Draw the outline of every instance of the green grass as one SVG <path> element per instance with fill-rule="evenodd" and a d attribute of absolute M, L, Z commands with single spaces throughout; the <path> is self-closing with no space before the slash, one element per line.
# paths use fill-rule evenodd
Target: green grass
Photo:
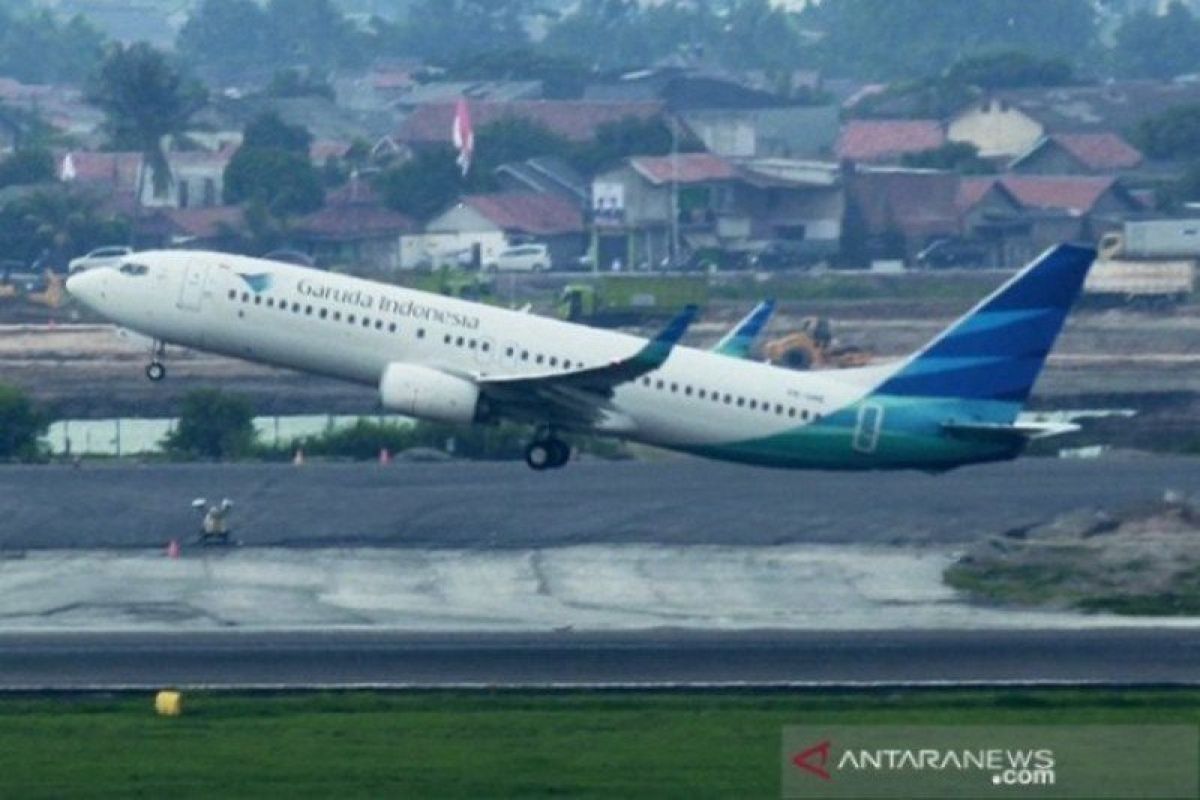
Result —
<path fill-rule="evenodd" d="M 557 694 L 459 693 L 383 694 L 364 693 L 258 696 L 199 694 L 186 696 L 183 718 L 156 718 L 151 697 L 23 699 L 0 700 L 0 798 L 120 797 L 362 797 L 539 798 L 543 797 L 778 798 L 780 733 L 783 725 L 878 723 L 964 724 L 1139 723 L 1200 723 L 1200 691 L 1127 692 L 1046 690 L 871 694 Z"/>

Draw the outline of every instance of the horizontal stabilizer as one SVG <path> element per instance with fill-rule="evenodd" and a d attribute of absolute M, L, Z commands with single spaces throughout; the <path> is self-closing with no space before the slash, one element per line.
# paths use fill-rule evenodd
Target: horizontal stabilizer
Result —
<path fill-rule="evenodd" d="M 1013 425 L 981 423 L 962 423 L 948 422 L 941 425 L 948 434 L 957 438 L 980 442 L 998 443 L 1023 442 L 1075 432 L 1081 429 L 1079 425 L 1065 422 L 1018 423 Z"/>

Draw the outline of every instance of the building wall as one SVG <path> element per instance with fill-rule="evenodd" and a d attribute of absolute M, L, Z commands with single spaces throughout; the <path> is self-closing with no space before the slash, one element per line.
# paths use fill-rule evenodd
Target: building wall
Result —
<path fill-rule="evenodd" d="M 1088 170 L 1073 156 L 1056 144 L 1049 143 L 1017 164 L 1012 165 L 1010 171 L 1017 174 L 1036 175 L 1071 175 L 1088 174 Z"/>
<path fill-rule="evenodd" d="M 1015 157 L 1029 150 L 1045 133 L 1043 126 L 1023 112 L 998 99 L 993 98 L 984 100 L 959 113 L 950 122 L 947 129 L 947 138 L 951 141 L 973 143 L 982 157 Z"/>

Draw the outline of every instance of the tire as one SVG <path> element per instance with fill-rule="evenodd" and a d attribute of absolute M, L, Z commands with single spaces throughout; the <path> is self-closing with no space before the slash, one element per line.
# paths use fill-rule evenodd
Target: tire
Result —
<path fill-rule="evenodd" d="M 153 382 L 158 382 L 164 379 L 166 375 L 166 368 L 161 362 L 153 361 L 145 369 L 146 377 Z"/>
<path fill-rule="evenodd" d="M 536 441 L 529 444 L 525 451 L 525 461 L 530 468 L 536 471 L 543 471 L 552 467 L 555 453 L 549 443 L 540 441 Z"/>
<path fill-rule="evenodd" d="M 563 467 L 569 462 L 571 455 L 571 448 L 569 444 L 559 439 L 553 439 L 546 443 L 550 447 L 552 459 L 550 463 L 550 467 L 555 469 Z"/>

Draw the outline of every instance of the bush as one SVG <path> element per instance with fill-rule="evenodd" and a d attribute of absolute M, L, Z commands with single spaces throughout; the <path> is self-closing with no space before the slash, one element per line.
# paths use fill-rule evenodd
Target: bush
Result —
<path fill-rule="evenodd" d="M 13 386 L 0 384 L 0 458 L 4 459 L 28 461 L 38 458 L 41 454 L 38 441 L 40 436 L 45 433 L 49 423 L 49 416 L 34 405 L 28 396 L 21 390 Z"/>
<path fill-rule="evenodd" d="M 253 452 L 256 437 L 253 421 L 253 412 L 249 400 L 214 389 L 203 389 L 191 392 L 185 397 L 177 426 L 164 440 L 163 445 L 169 454 L 190 458 L 234 459 Z"/>

